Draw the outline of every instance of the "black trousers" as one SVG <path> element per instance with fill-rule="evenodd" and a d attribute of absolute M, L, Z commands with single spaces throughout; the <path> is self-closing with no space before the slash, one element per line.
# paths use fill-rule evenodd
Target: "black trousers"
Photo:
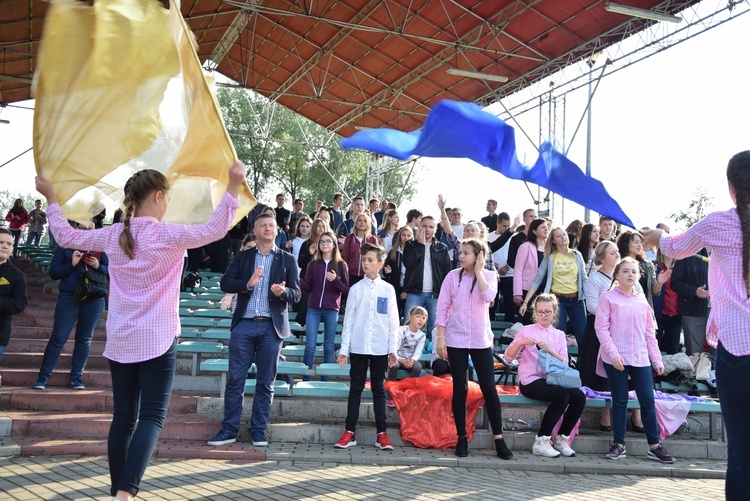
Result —
<path fill-rule="evenodd" d="M 564 414 L 563 420 L 559 431 L 563 435 L 569 436 L 580 417 L 586 404 L 586 398 L 583 392 L 576 388 L 571 389 L 553 385 L 548 385 L 545 379 L 538 379 L 526 385 L 520 384 L 519 389 L 521 394 L 529 398 L 550 402 L 541 422 L 538 436 L 550 436 L 555 425 Z"/>
<path fill-rule="evenodd" d="M 365 386 L 368 365 L 370 370 L 371 389 L 373 394 L 373 408 L 375 416 L 377 434 L 386 431 L 386 412 L 385 379 L 388 368 L 388 355 L 365 355 L 353 353 L 349 355 L 350 361 L 350 388 L 346 421 L 346 430 L 355 432 L 358 419 L 362 392 Z"/>
<path fill-rule="evenodd" d="M 491 347 L 480 349 L 457 348 L 449 347 L 447 349 L 449 362 L 453 379 L 453 385 L 452 408 L 458 436 L 466 436 L 466 407 L 468 391 L 468 382 L 467 375 L 469 356 L 471 357 L 480 387 L 485 400 L 485 404 L 493 434 L 502 434 L 502 428 L 501 407 L 495 386 L 494 371 L 494 360 Z"/>

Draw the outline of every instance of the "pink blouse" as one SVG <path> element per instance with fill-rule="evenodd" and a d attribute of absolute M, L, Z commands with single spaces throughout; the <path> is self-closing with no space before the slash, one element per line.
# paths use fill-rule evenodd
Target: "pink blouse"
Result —
<path fill-rule="evenodd" d="M 601 344 L 599 352 L 596 371 L 599 376 L 607 377 L 601 362 L 609 364 L 618 356 L 623 358 L 625 365 L 636 367 L 646 367 L 663 368 L 661 355 L 655 335 L 655 330 L 652 311 L 643 293 L 626 294 L 618 286 L 600 296 L 596 314 L 595 326 L 596 334 Z"/>
<path fill-rule="evenodd" d="M 58 244 L 66 248 L 81 248 L 105 252 L 109 258 L 110 288 L 106 328 L 107 334 L 104 356 L 111 360 L 122 363 L 134 363 L 153 359 L 165 353 L 180 334 L 180 324 L 178 311 L 180 287 L 185 250 L 202 246 L 217 240 L 226 234 L 236 213 L 238 201 L 226 192 L 208 222 L 201 225 L 187 226 L 160 221 L 152 217 L 133 217 L 130 221 L 130 229 L 135 242 L 135 259 L 129 259 L 118 245 L 123 223 L 117 223 L 105 228 L 92 230 L 77 230 L 69 226 L 57 203 L 48 207 L 49 222 Z"/>
<path fill-rule="evenodd" d="M 478 286 L 474 284 L 474 290 L 470 293 L 473 277 L 460 268 L 449 272 L 442 284 L 437 305 L 437 317 L 435 325 L 445 327 L 446 346 L 457 348 L 480 349 L 491 347 L 494 341 L 494 336 L 491 327 L 488 311 L 489 305 L 495 298 L 497 291 L 497 279 L 495 273 L 486 269 L 481 271 L 489 286 L 485 291 L 480 292 Z M 459 276 L 463 271 L 463 275 L 459 284 Z"/>
<path fill-rule="evenodd" d="M 517 254 L 514 271 L 513 282 L 513 295 L 522 295 L 522 292 L 529 289 L 537 273 L 539 265 L 539 260 L 536 245 L 530 242 L 524 242 L 519 248 Z"/>
<path fill-rule="evenodd" d="M 547 342 L 551 349 L 562 356 L 567 366 L 568 358 L 567 343 L 565 333 L 551 326 L 547 328 L 542 327 L 539 323 L 525 326 L 519 330 L 509 348 L 517 344 L 522 340 L 528 338 L 532 338 L 538 342 L 543 341 Z M 522 345 L 515 358 L 518 359 L 521 353 L 523 353 L 518 366 L 518 372 L 521 384 L 527 385 L 539 379 L 544 379 L 537 373 L 538 349 L 535 345 Z"/>

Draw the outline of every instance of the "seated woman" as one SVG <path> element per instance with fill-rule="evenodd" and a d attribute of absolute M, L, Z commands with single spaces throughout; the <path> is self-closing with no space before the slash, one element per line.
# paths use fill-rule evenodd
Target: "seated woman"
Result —
<path fill-rule="evenodd" d="M 567 457 L 575 456 L 575 451 L 569 446 L 569 435 L 580 418 L 586 403 L 586 397 L 580 389 L 551 385 L 537 373 L 538 350 L 543 349 L 559 360 L 568 363 L 568 355 L 565 333 L 551 326 L 557 315 L 559 303 L 553 294 L 541 294 L 535 299 L 533 311 L 536 323 L 524 327 L 520 330 L 505 352 L 505 360 L 514 360 L 523 351 L 518 370 L 520 381 L 519 387 L 520 393 L 529 398 L 550 402 L 541 422 L 539 431 L 532 449 L 534 454 L 546 457 L 556 457 L 562 454 Z M 554 447 L 551 442 L 552 430 L 562 416 L 563 420 Z"/>

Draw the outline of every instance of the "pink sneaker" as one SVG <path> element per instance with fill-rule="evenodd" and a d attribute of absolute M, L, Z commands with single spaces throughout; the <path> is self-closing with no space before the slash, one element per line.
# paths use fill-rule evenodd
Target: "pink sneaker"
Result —
<path fill-rule="evenodd" d="M 393 399 L 388 399 L 386 402 L 387 407 L 395 408 L 396 407 L 395 403 Z"/>

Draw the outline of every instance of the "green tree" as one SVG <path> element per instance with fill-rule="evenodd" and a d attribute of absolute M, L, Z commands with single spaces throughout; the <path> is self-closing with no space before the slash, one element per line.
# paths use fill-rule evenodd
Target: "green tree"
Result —
<path fill-rule="evenodd" d="M 373 155 L 359 151 L 344 151 L 338 145 L 339 136 L 292 111 L 250 91 L 234 88 L 220 88 L 218 94 L 227 127 L 240 159 L 246 164 L 251 188 L 259 200 L 271 200 L 275 194 L 270 190 L 281 189 L 292 198 L 302 198 L 308 200 L 308 209 L 312 200 L 323 200 L 330 204 L 334 194 L 341 191 L 351 198 L 356 195 L 365 195 L 367 183 L 367 166 Z M 392 159 L 384 176 L 384 193 L 380 195 L 397 203 L 413 195 L 415 182 L 411 181 L 408 186 L 404 187 L 409 168 Z"/>
<path fill-rule="evenodd" d="M 693 198 L 688 206 L 687 210 L 679 210 L 670 214 L 669 217 L 674 221 L 688 228 L 704 218 L 707 213 L 709 207 L 713 206 L 712 197 L 707 196 L 705 189 L 699 188 L 693 192 Z"/>

